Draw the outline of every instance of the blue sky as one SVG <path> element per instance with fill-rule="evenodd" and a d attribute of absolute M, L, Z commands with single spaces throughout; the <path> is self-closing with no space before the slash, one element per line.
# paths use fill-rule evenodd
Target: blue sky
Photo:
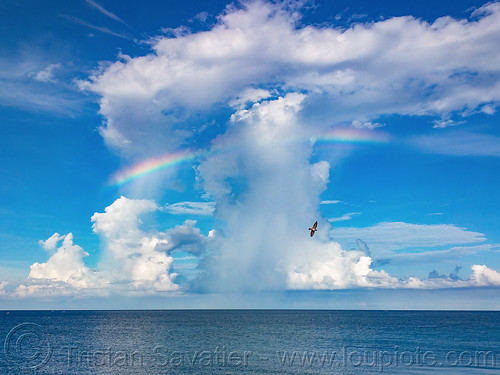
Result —
<path fill-rule="evenodd" d="M 74 1 L 20 2 L 8 0 L 0 4 L 0 183 L 0 301 L 5 308 L 175 308 L 190 307 L 433 308 L 497 309 L 500 286 L 500 234 L 498 230 L 500 145 L 498 104 L 500 97 L 499 43 L 500 3 L 475 1 L 413 2 L 317 1 L 266 2 L 262 1 L 162 2 Z M 318 219 L 318 233 L 310 239 L 307 228 Z"/>

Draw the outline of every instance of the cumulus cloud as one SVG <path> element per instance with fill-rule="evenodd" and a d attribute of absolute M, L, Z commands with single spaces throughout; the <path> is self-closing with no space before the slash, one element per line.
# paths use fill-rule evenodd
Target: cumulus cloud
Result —
<path fill-rule="evenodd" d="M 473 275 L 471 276 L 471 280 L 474 285 L 481 286 L 500 286 L 500 272 L 495 270 L 491 269 L 484 265 L 473 265 L 472 267 Z"/>
<path fill-rule="evenodd" d="M 60 240 L 64 239 L 65 236 L 61 236 L 60 234 L 56 232 L 50 237 L 46 240 L 45 241 L 41 240 L 39 242 L 40 246 L 41 246 L 46 250 L 51 252 L 55 250 L 57 246 L 57 244 Z"/>
<path fill-rule="evenodd" d="M 204 253 L 211 240 L 216 236 L 213 231 L 207 236 L 202 235 L 199 229 L 195 227 L 197 221 L 187 220 L 182 224 L 163 232 L 156 230 L 146 230 L 142 228 L 142 218 L 152 214 L 160 209 L 156 203 L 150 200 L 130 199 L 122 196 L 105 209 L 105 213 L 95 213 L 92 218 L 94 232 L 100 235 L 104 245 L 102 260 L 99 265 L 99 270 L 106 275 L 117 289 L 120 285 L 127 289 L 142 291 L 148 293 L 156 291 L 175 291 L 179 289 L 179 285 L 175 283 L 176 273 L 172 272 L 173 258 L 171 253 L 178 250 L 197 255 Z"/>
<path fill-rule="evenodd" d="M 174 258 L 167 255 L 164 250 L 168 244 L 167 240 L 160 235 L 143 232 L 140 227 L 141 221 L 141 216 L 155 211 L 159 208 L 154 202 L 147 200 L 133 200 L 121 197 L 111 205 L 106 208 L 104 213 L 95 213 L 92 218 L 94 232 L 100 235 L 106 246 L 106 250 L 100 268 L 116 283 L 131 283 L 134 288 L 141 289 L 151 289 L 159 291 L 171 291 L 179 288 L 174 282 L 176 274 L 168 273 Z"/>
<path fill-rule="evenodd" d="M 222 158 L 217 155 L 210 156 L 197 167 L 200 182 L 207 194 L 214 198 L 217 206 L 215 217 L 225 223 L 222 236 L 200 264 L 201 275 L 194 286 L 203 290 L 219 291 L 223 290 L 336 289 L 355 287 L 388 286 L 398 281 L 383 271 L 374 271 L 371 267 L 372 260 L 364 251 L 344 251 L 339 244 L 330 240 L 328 221 L 320 218 L 318 210 L 320 203 L 319 196 L 329 182 L 329 163 L 322 161 L 311 164 L 309 160 L 312 145 L 306 142 L 302 144 L 280 142 L 290 134 L 299 134 L 305 130 L 297 113 L 301 110 L 305 96 L 301 94 L 289 94 L 283 97 L 254 104 L 251 108 L 238 110 L 233 116 L 230 129 L 216 140 L 223 143 L 227 138 L 237 143 L 229 155 Z M 308 237 L 307 228 L 319 217 L 318 231 L 313 238 Z M 338 201 L 328 201 L 323 204 L 334 204 Z"/>
<path fill-rule="evenodd" d="M 176 292 L 180 286 L 174 282 L 177 274 L 171 271 L 174 259 L 170 254 L 175 251 L 183 251 L 198 257 L 205 253 L 208 246 L 216 237 L 216 232 L 212 231 L 205 237 L 196 226 L 196 220 L 187 220 L 182 224 L 163 232 L 155 229 L 144 230 L 143 226 L 150 228 L 151 224 L 145 225 L 143 219 L 159 210 L 157 204 L 150 200 L 128 199 L 122 196 L 101 213 L 97 212 L 91 217 L 94 232 L 101 236 L 102 241 L 101 258 L 97 267 L 93 269 L 86 266 L 84 260 L 89 254 L 73 242 L 73 233 L 62 235 L 55 233 L 47 240 L 39 242 L 41 246 L 52 254 L 45 263 L 33 263 L 28 278 L 15 290 L 18 296 L 73 295 L 103 295 L 111 293 L 129 293 L 150 294 L 156 292 Z"/>
<path fill-rule="evenodd" d="M 89 254 L 83 250 L 80 246 L 74 244 L 72 232 L 62 236 L 56 233 L 47 240 L 42 242 L 43 247 L 54 252 L 50 257 L 46 263 L 35 263 L 30 266 L 30 272 L 27 280 L 16 289 L 17 295 L 24 296 L 34 294 L 53 294 L 57 290 L 64 294 L 71 294 L 71 292 L 79 289 L 96 288 L 102 285 L 102 280 L 91 270 L 84 264 L 84 260 Z M 62 241 L 61 245 L 56 250 L 57 244 Z M 51 289 L 56 285 L 56 289 Z"/>
<path fill-rule="evenodd" d="M 288 286 L 292 289 L 343 289 L 353 287 L 396 287 L 399 281 L 384 271 L 374 271 L 371 267 L 372 259 L 363 252 L 353 250 L 344 252 L 338 243 L 331 242 L 316 247 L 307 257 L 302 259 L 299 264 L 293 264 L 289 266 L 288 281 Z"/>
<path fill-rule="evenodd" d="M 46 279 L 66 282 L 75 287 L 88 287 L 88 269 L 84 264 L 83 259 L 89 255 L 80 246 L 73 244 L 73 235 L 70 233 L 63 237 L 62 244 L 46 263 L 34 263 L 30 268 L 29 278 L 36 279 Z"/>
<path fill-rule="evenodd" d="M 237 143 L 229 155 L 221 158 L 216 154 L 200 164 L 197 169 L 200 181 L 206 193 L 213 197 L 217 205 L 216 218 L 224 222 L 223 239 L 201 265 L 206 277 L 200 282 L 202 287 L 213 289 L 273 289 L 286 287 L 286 261 L 290 253 L 300 250 L 293 239 L 304 238 L 300 235 L 314 220 L 319 202 L 319 193 L 325 188 L 328 178 L 328 162 L 312 166 L 308 160 L 308 150 L 299 145 L 288 144 L 281 142 L 282 137 L 302 131 L 294 116 L 300 110 L 303 96 L 299 94 L 290 94 L 285 97 L 256 104 L 249 109 L 238 110 L 232 118 L 232 124 L 228 131 L 217 140 L 223 142 L 228 138 Z M 327 231 L 323 231 L 319 236 L 327 236 Z"/>

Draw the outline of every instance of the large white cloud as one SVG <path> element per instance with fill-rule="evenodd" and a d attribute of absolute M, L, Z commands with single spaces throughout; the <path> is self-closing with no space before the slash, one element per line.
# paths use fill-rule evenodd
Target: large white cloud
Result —
<path fill-rule="evenodd" d="M 46 263 L 35 263 L 31 265 L 28 279 L 16 289 L 17 294 L 23 296 L 34 294 L 40 295 L 51 294 L 70 294 L 76 290 L 83 289 L 99 288 L 104 286 L 104 281 L 97 273 L 90 269 L 85 265 L 84 260 L 89 254 L 83 250 L 80 246 L 74 244 L 72 233 L 62 236 L 56 233 L 41 244 L 46 248 L 54 252 L 47 261 Z M 57 243 L 62 241 L 61 245 L 57 249 Z"/>
<path fill-rule="evenodd" d="M 162 291 L 171 291 L 179 288 L 174 282 L 175 274 L 169 273 L 169 269 L 173 261 L 172 257 L 167 255 L 164 250 L 168 244 L 168 240 L 159 235 L 143 232 L 139 226 L 141 222 L 140 216 L 156 211 L 158 208 L 154 202 L 147 200 L 133 200 L 121 197 L 105 209 L 105 213 L 95 213 L 92 217 L 94 231 L 101 235 L 106 247 L 100 267 L 105 273 L 110 275 L 114 283 L 131 283 L 135 288 Z"/>
<path fill-rule="evenodd" d="M 299 26 L 299 11 L 287 9 L 283 3 L 242 2 L 241 7 L 229 6 L 211 30 L 154 39 L 152 54 L 136 58 L 126 57 L 94 75 L 88 82 L 80 85 L 101 95 L 101 112 L 106 119 L 102 134 L 109 145 L 130 156 L 143 156 L 148 153 L 175 149 L 193 134 L 193 121 L 217 104 L 241 106 L 247 100 L 257 101 L 266 98 L 276 87 L 280 91 L 299 91 L 307 94 L 304 111 L 310 120 L 323 120 L 315 125 L 327 126 L 344 121 L 361 123 L 385 114 L 437 115 L 443 117 L 445 125 L 453 111 L 465 115 L 478 111 L 492 113 L 500 98 L 500 69 L 497 63 L 500 52 L 496 47 L 500 30 L 500 3 L 490 3 L 475 11 L 470 20 L 444 17 L 430 23 L 409 16 L 388 19 L 341 29 L 335 27 Z"/>
<path fill-rule="evenodd" d="M 79 246 L 73 244 L 73 235 L 70 233 L 63 237 L 62 244 L 46 263 L 34 263 L 31 267 L 29 277 L 37 279 L 52 279 L 66 282 L 76 287 L 83 287 L 88 286 L 86 276 L 88 272 L 88 268 L 84 265 L 83 258 L 89 255 Z"/>
<path fill-rule="evenodd" d="M 328 220 L 319 219 L 319 230 L 313 238 L 309 237 L 307 229 L 319 216 L 320 195 L 329 182 L 329 164 L 324 161 L 313 164 L 309 162 L 312 143 L 287 142 L 289 134 L 299 134 L 305 130 L 297 113 L 301 110 L 305 96 L 300 94 L 289 94 L 283 97 L 255 104 L 249 109 L 240 109 L 232 117 L 230 129 L 216 140 L 224 144 L 229 138 L 234 146 L 223 158 L 216 154 L 208 157 L 197 169 L 200 181 L 206 193 L 213 197 L 216 203 L 215 217 L 225 223 L 224 234 L 200 264 L 202 275 L 197 281 L 196 287 L 213 291 L 228 290 L 235 291 L 250 290 L 303 289 L 338 289 L 354 287 L 390 287 L 399 281 L 384 272 L 371 269 L 372 259 L 362 251 L 344 251 L 338 243 L 330 241 Z"/>
<path fill-rule="evenodd" d="M 94 232 L 100 235 L 104 244 L 101 260 L 98 267 L 100 271 L 109 278 L 114 287 L 151 293 L 157 291 L 175 291 L 179 289 L 179 285 L 175 283 L 176 273 L 172 272 L 173 261 L 172 252 L 179 250 L 198 255 L 203 253 L 213 235 L 203 236 L 193 220 L 186 220 L 183 224 L 170 229 L 164 232 L 152 229 L 142 223 L 142 219 L 160 209 L 152 200 L 128 199 L 122 196 L 111 205 L 106 208 L 104 213 L 95 213 L 92 218 Z"/>
<path fill-rule="evenodd" d="M 319 245 L 309 247 L 307 256 L 297 259 L 298 263 L 289 265 L 288 282 L 289 289 L 343 289 L 355 287 L 382 287 L 386 288 L 397 287 L 399 283 L 398 279 L 392 277 L 384 271 L 376 271 L 371 268 L 372 259 L 364 253 L 360 251 L 343 251 L 339 244 L 334 242 Z"/>
<path fill-rule="evenodd" d="M 204 253 L 210 241 L 214 239 L 216 233 L 212 232 L 207 236 L 203 236 L 193 220 L 187 220 L 182 224 L 163 232 L 156 229 L 144 230 L 142 219 L 160 209 L 153 201 L 128 199 L 121 196 L 102 213 L 95 213 L 92 217 L 94 231 L 101 236 L 103 244 L 101 251 L 101 258 L 97 268 L 93 269 L 86 266 L 84 260 L 89 255 L 81 247 L 73 243 L 73 235 L 70 233 L 66 235 L 53 234 L 49 239 L 39 242 L 42 247 L 52 253 L 46 263 L 33 263 L 28 277 L 16 290 L 16 294 L 21 296 L 64 295 L 103 295 L 111 293 L 129 293 L 150 294 L 156 292 L 173 292 L 179 290 L 179 285 L 175 283 L 176 274 L 171 269 L 174 260 L 170 253 L 178 250 L 199 256 Z"/>
<path fill-rule="evenodd" d="M 500 272 L 495 270 L 491 269 L 484 265 L 473 265 L 472 268 L 473 274 L 471 277 L 473 284 L 479 286 L 500 286 Z"/>

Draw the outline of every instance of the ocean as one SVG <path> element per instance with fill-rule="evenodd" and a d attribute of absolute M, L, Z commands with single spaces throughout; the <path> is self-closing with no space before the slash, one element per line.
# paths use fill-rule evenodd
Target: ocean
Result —
<path fill-rule="evenodd" d="M 164 310 L 128 311 L 0 311 L 0 339 L 3 345 L 0 355 L 0 375 L 41 374 L 135 374 L 139 375 L 164 374 L 369 374 L 380 373 L 403 374 L 500 374 L 500 312 L 442 311 L 248 310 Z"/>

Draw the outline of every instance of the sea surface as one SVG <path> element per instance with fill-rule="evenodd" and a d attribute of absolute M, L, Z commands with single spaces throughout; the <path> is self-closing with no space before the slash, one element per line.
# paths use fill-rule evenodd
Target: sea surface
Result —
<path fill-rule="evenodd" d="M 0 311 L 0 374 L 138 374 L 142 375 L 159 374 L 343 374 L 500 374 L 500 312 L 440 311 L 394 311 L 254 310 L 143 310 L 137 311 Z"/>

